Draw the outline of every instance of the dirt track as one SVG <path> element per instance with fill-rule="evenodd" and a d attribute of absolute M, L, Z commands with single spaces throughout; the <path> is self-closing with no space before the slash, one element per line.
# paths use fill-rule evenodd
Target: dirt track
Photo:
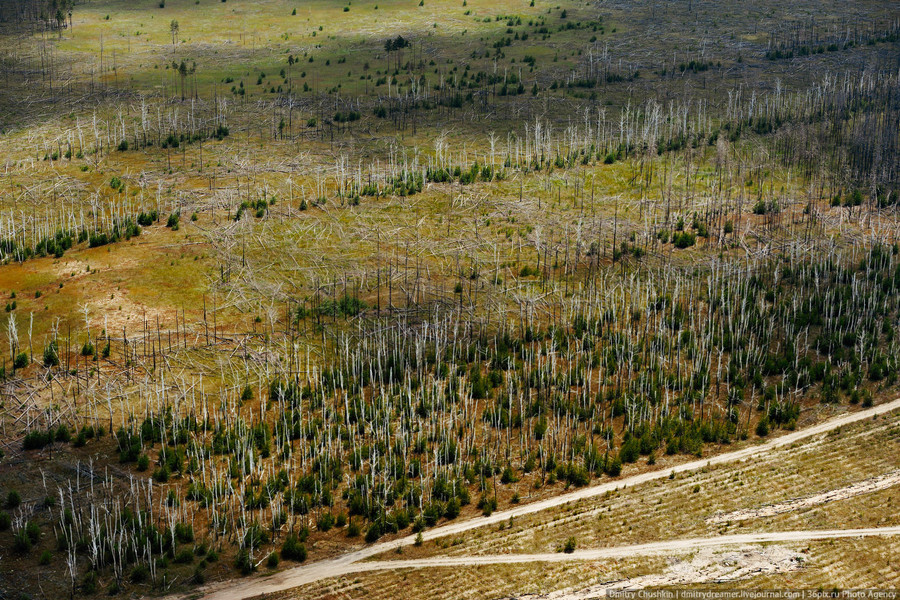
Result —
<path fill-rule="evenodd" d="M 780 541 L 790 541 L 875 535 L 885 536 L 900 535 L 900 527 L 851 530 L 800 531 L 750 534 L 670 541 L 630 546 L 578 551 L 572 554 L 526 554 L 465 557 L 438 557 L 425 559 L 360 562 L 367 558 L 413 544 L 416 537 L 410 536 L 374 544 L 338 557 L 288 569 L 266 577 L 217 583 L 200 592 L 202 600 L 240 600 L 266 593 L 281 591 L 323 579 L 356 572 L 401 568 L 420 568 L 432 566 L 446 566 L 596 559 L 693 550 L 702 547 Z M 489 516 L 451 523 L 423 532 L 423 540 L 431 540 L 506 521 L 511 518 L 534 513 L 582 499 L 595 497 L 620 488 L 633 486 L 667 477 L 672 472 L 679 473 L 697 470 L 704 467 L 742 460 L 788 446 L 798 441 L 847 425 L 900 409 L 900 398 L 890 402 L 857 412 L 846 414 L 747 448 L 685 463 L 674 467 L 613 480 L 512 509 L 496 512 Z"/>

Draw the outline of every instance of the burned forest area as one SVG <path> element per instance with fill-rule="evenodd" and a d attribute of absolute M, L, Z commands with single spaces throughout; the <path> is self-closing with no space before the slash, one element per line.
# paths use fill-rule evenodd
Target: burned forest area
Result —
<path fill-rule="evenodd" d="M 900 519 L 897 515 L 900 451 L 900 9 L 893 1 L 541 0 L 0 0 L 0 395 L 0 600 L 76 598 L 594 598 L 615 589 L 671 588 L 900 588 Z"/>

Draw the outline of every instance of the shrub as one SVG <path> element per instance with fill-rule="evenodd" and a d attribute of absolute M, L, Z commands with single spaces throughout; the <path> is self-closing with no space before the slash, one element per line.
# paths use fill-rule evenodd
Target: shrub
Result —
<path fill-rule="evenodd" d="M 60 427 L 56 430 L 55 435 L 55 441 L 64 443 L 68 443 L 71 439 L 71 434 L 68 429 L 66 425 L 60 425 Z"/>
<path fill-rule="evenodd" d="M 316 525 L 318 530 L 325 532 L 329 531 L 334 525 L 334 519 L 333 515 L 329 512 L 323 512 L 317 520 Z"/>
<path fill-rule="evenodd" d="M 351 521 L 348 526 L 347 531 L 347 537 L 358 537 L 361 532 L 359 524 L 356 522 Z"/>
<path fill-rule="evenodd" d="M 635 438 L 631 438 L 623 443 L 619 453 L 619 457 L 622 463 L 632 463 L 636 461 L 639 455 L 640 446 L 638 440 Z"/>
<path fill-rule="evenodd" d="M 194 541 L 194 533 L 192 525 L 185 523 L 177 523 L 174 529 L 174 533 L 177 540 L 182 543 L 190 543 Z"/>
<path fill-rule="evenodd" d="M 202 569 L 199 564 L 194 570 L 193 574 L 191 579 L 192 583 L 199 585 L 205 583 L 205 576 Z"/>
<path fill-rule="evenodd" d="M 36 544 L 40 538 L 40 528 L 35 522 L 29 521 L 26 525 L 24 530 L 32 544 Z"/>
<path fill-rule="evenodd" d="M 194 555 L 190 549 L 183 549 L 177 554 L 175 558 L 175 562 L 179 564 L 192 564 Z"/>
<path fill-rule="evenodd" d="M 382 533 L 380 527 L 376 524 L 373 523 L 368 529 L 366 533 L 365 540 L 368 543 L 373 543 L 381 537 Z"/>
<path fill-rule="evenodd" d="M 41 431 L 29 431 L 26 435 L 23 441 L 23 449 L 28 450 L 34 450 L 41 449 L 52 442 L 52 437 L 49 432 Z"/>
<path fill-rule="evenodd" d="M 167 465 L 162 465 L 161 467 L 155 470 L 152 475 L 154 481 L 161 483 L 167 482 L 170 474 Z"/>
<path fill-rule="evenodd" d="M 17 491 L 13 490 L 8 493 L 6 501 L 6 507 L 12 509 L 18 507 L 21 503 L 21 496 Z"/>
<path fill-rule="evenodd" d="M 149 571 L 147 566 L 143 565 L 137 565 L 132 571 L 129 578 L 132 583 L 138 584 L 146 581 L 149 575 Z"/>
<path fill-rule="evenodd" d="M 621 474 L 622 466 L 622 462 L 617 456 L 616 458 L 608 462 L 605 469 L 607 474 L 612 477 L 616 477 Z"/>
<path fill-rule="evenodd" d="M 324 301 L 318 308 L 318 312 L 324 316 L 341 317 L 339 316 L 348 317 L 355 316 L 368 308 L 368 303 L 357 298 L 346 295 L 337 301 L 331 300 Z"/>
<path fill-rule="evenodd" d="M 92 594 L 96 592 L 97 588 L 97 574 L 93 571 L 89 571 L 82 580 L 81 589 L 85 594 Z"/>
<path fill-rule="evenodd" d="M 304 544 L 302 544 L 296 534 L 290 534 L 286 539 L 281 550 L 281 557 L 286 560 L 290 560 L 298 562 L 302 562 L 306 560 L 307 556 L 307 550 Z"/>
<path fill-rule="evenodd" d="M 563 551 L 570 554 L 574 552 L 576 548 L 576 540 L 574 536 L 567 539 L 563 547 Z"/>
<path fill-rule="evenodd" d="M 29 537 L 24 530 L 21 530 L 14 535 L 13 548 L 17 553 L 24 554 L 30 551 L 32 547 L 32 543 Z"/>
<path fill-rule="evenodd" d="M 158 212 L 155 210 L 147 212 L 142 212 L 138 215 L 137 220 L 137 224 L 143 227 L 149 226 L 153 224 L 158 218 Z"/>
<path fill-rule="evenodd" d="M 489 498 L 483 494 L 481 498 L 480 498 L 477 506 L 481 509 L 484 516 L 490 516 L 497 507 L 497 502 L 496 498 Z"/>
<path fill-rule="evenodd" d="M 687 232 L 677 232 L 672 236 L 673 243 L 676 248 L 682 249 L 690 247 L 694 245 L 696 241 L 696 238 L 694 234 Z"/>
<path fill-rule="evenodd" d="M 460 502 L 458 498 L 454 497 L 449 500 L 445 508 L 444 515 L 446 518 L 451 520 L 457 518 L 460 513 Z"/>
<path fill-rule="evenodd" d="M 510 465 L 507 465 L 504 469 L 501 476 L 501 483 L 506 484 L 517 482 L 518 478 Z"/>
<path fill-rule="evenodd" d="M 54 367 L 59 365 L 59 359 L 57 345 L 56 341 L 51 341 L 45 349 L 43 355 L 43 363 L 45 367 Z"/>
<path fill-rule="evenodd" d="M 255 570 L 255 566 L 252 561 L 249 552 L 245 549 L 241 549 L 238 553 L 235 559 L 235 565 L 242 575 L 248 575 Z"/>

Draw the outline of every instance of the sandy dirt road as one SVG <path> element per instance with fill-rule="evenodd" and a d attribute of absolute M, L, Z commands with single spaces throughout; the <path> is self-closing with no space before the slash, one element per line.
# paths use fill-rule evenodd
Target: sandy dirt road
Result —
<path fill-rule="evenodd" d="M 463 557 L 438 557 L 411 561 L 397 560 L 360 563 L 370 557 L 413 544 L 416 538 L 412 535 L 367 546 L 332 559 L 323 560 L 292 568 L 264 577 L 216 583 L 194 592 L 189 597 L 207 600 L 241 600 L 262 594 L 285 590 L 319 580 L 355 572 L 414 567 L 515 563 L 535 561 L 586 560 L 633 555 L 637 552 L 670 552 L 698 548 L 698 544 L 714 545 L 819 539 L 826 537 L 851 537 L 865 535 L 900 535 L 900 528 L 879 528 L 867 530 L 842 530 L 768 533 L 660 542 L 637 546 L 584 550 L 571 554 L 527 554 Z M 690 472 L 709 466 L 739 461 L 780 449 L 807 438 L 900 409 L 900 398 L 857 412 L 845 414 L 749 447 L 681 464 L 673 467 L 617 479 L 511 509 L 495 512 L 491 515 L 451 523 L 422 532 L 423 540 L 431 540 L 506 521 L 513 518 L 538 512 L 583 499 L 592 498 L 623 487 L 630 487 L 668 477 L 671 472 L 679 473 Z M 770 539 L 752 539 L 766 536 L 781 536 Z"/>

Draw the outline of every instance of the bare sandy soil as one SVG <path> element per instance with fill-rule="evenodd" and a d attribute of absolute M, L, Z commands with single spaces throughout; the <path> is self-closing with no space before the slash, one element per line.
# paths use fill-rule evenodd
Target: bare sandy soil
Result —
<path fill-rule="evenodd" d="M 545 594 L 532 594 L 515 596 L 516 600 L 584 600 L 606 596 L 610 591 L 639 589 L 657 587 L 709 583 L 720 583 L 738 581 L 759 575 L 787 573 L 803 568 L 805 557 L 803 553 L 781 546 L 751 547 L 732 549 L 704 548 L 692 557 L 685 559 L 675 559 L 663 573 L 646 575 L 594 584 L 586 588 L 568 588 Z"/>
<path fill-rule="evenodd" d="M 720 524 L 769 517 L 785 513 L 806 509 L 815 506 L 849 498 L 860 495 L 877 491 L 891 487 L 900 483 L 900 469 L 895 471 L 823 493 L 810 496 L 797 498 L 784 502 L 768 505 L 753 509 L 740 510 L 716 515 L 706 520 L 711 524 Z"/>

